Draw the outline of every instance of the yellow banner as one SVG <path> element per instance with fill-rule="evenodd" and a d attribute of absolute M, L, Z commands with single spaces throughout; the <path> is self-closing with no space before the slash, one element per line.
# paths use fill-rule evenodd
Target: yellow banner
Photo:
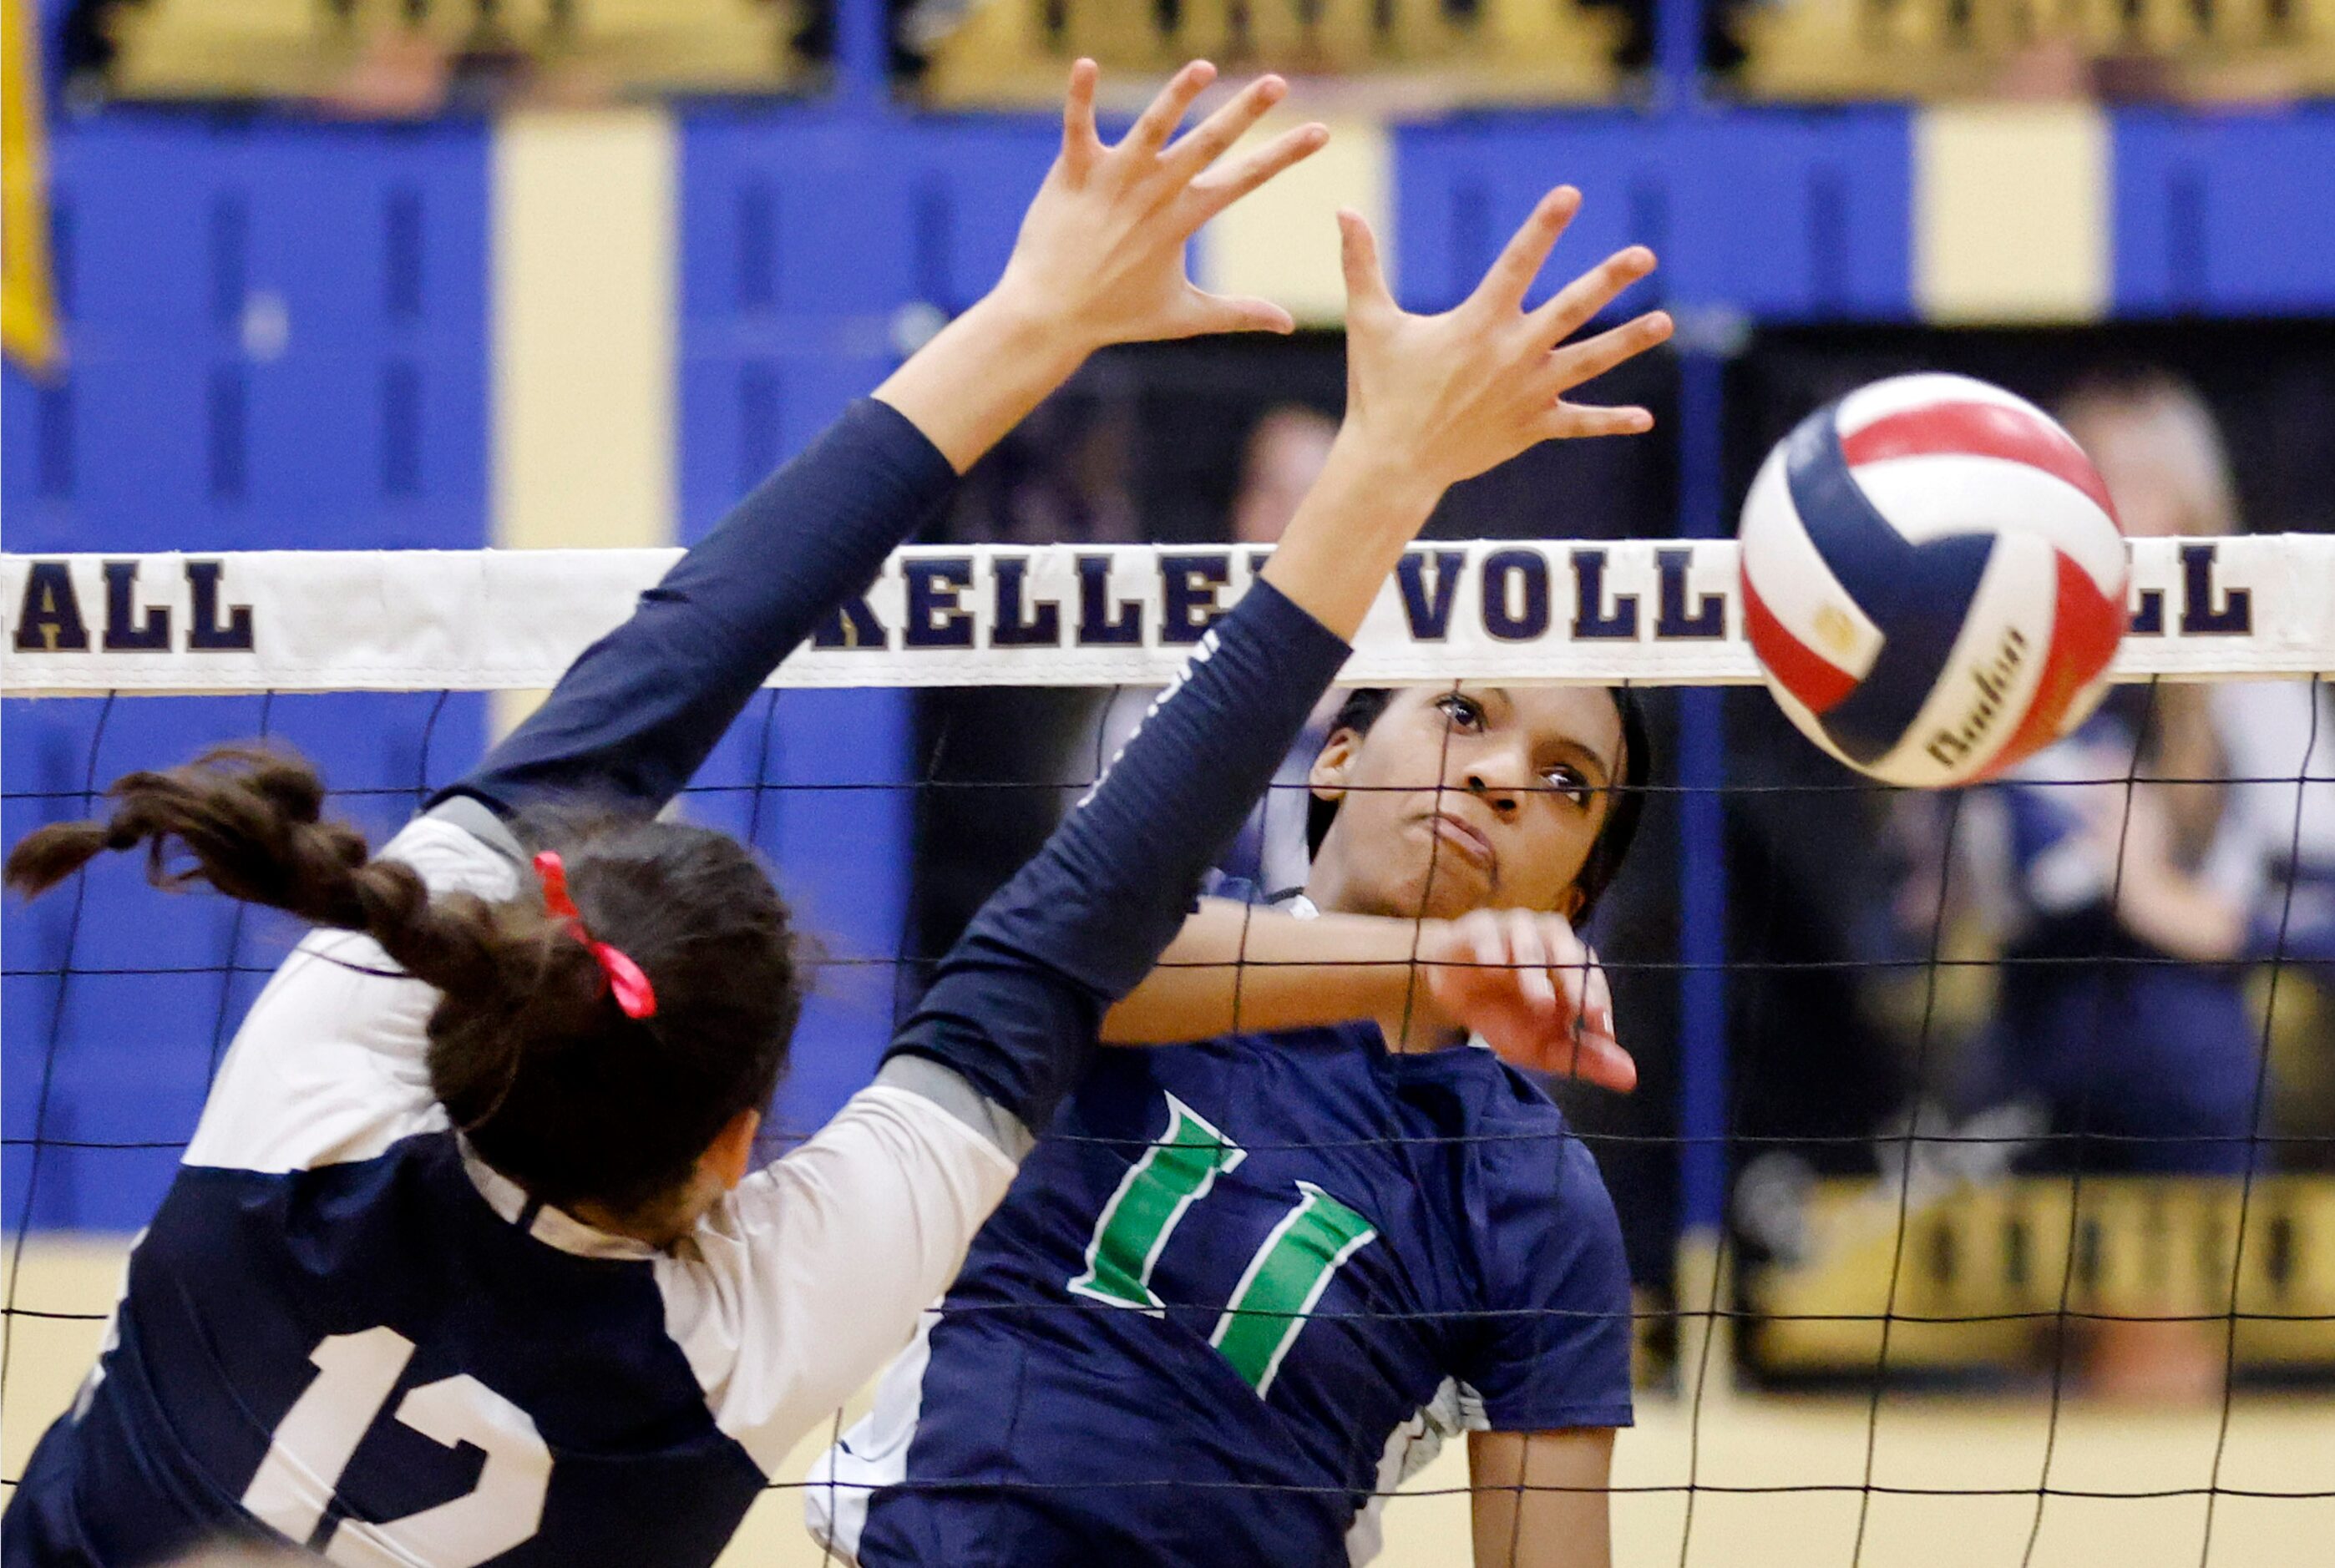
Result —
<path fill-rule="evenodd" d="M 2281 1173 L 2242 1181 L 2117 1176 L 2029 1177 L 1950 1187 L 1904 1203 L 1894 1185 L 1869 1180 L 1824 1179 L 1807 1195 L 1801 1255 L 1757 1267 L 1745 1280 L 1757 1359 L 1772 1371 L 1872 1373 L 1885 1341 L 1891 1367 L 1910 1370 L 2018 1363 L 2064 1312 L 2084 1318 L 2193 1319 L 2230 1335 L 2239 1366 L 2324 1372 L 2335 1369 L 2335 1177 Z"/>

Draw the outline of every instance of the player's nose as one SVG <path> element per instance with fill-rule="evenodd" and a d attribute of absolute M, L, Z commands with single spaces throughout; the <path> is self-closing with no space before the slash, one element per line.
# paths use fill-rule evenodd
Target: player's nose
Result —
<path fill-rule="evenodd" d="M 1510 747 L 1491 747 L 1463 760 L 1461 784 L 1464 789 L 1505 818 L 1519 809 L 1529 788 L 1528 769 L 1522 756 Z"/>

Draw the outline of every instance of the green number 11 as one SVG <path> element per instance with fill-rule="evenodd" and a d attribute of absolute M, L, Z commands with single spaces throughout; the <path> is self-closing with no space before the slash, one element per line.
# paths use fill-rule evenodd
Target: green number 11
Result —
<path fill-rule="evenodd" d="M 1067 1284 L 1071 1293 L 1158 1316 L 1163 1306 L 1148 1282 L 1169 1237 L 1187 1209 L 1207 1193 L 1218 1175 L 1239 1166 L 1246 1152 L 1171 1094 L 1167 1129 L 1128 1173 L 1102 1211 L 1087 1250 L 1085 1270 Z M 1369 1221 L 1312 1183 L 1299 1181 L 1300 1200 L 1270 1232 L 1248 1263 L 1209 1340 L 1260 1397 L 1265 1396 L 1285 1357 L 1338 1268 L 1378 1234 Z"/>

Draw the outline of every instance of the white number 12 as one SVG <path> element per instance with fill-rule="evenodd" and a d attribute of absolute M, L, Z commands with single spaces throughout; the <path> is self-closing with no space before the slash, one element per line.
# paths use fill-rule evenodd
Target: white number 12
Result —
<path fill-rule="evenodd" d="M 438 1568 L 473 1568 L 530 1539 L 539 1527 L 552 1466 L 551 1455 L 532 1418 L 511 1401 L 465 1373 L 411 1389 L 398 1407 L 395 1419 L 449 1448 L 466 1442 L 483 1449 L 487 1457 L 477 1485 L 460 1498 L 380 1524 L 344 1518 L 320 1545 L 325 1558 L 346 1568 L 373 1568 L 421 1562 Z M 416 1346 L 386 1326 L 325 1339 L 309 1356 L 319 1374 L 285 1415 L 241 1503 L 255 1517 L 303 1545 L 314 1535 L 361 1440 L 386 1405 Z"/>

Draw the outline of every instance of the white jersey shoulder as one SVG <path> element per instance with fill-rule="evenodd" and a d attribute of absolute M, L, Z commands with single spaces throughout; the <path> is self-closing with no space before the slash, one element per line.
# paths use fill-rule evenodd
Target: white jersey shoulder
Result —
<path fill-rule="evenodd" d="M 656 1263 L 671 1335 L 695 1370 L 721 1428 L 737 1440 L 767 1475 L 804 1431 L 831 1415 L 906 1342 L 920 1311 L 940 1296 L 961 1265 L 970 1242 L 1010 1186 L 1016 1163 L 967 1123 L 914 1090 L 879 1083 L 857 1093 L 819 1134 L 789 1156 L 748 1177 L 682 1248 Z"/>
<path fill-rule="evenodd" d="M 429 1088 L 425 1060 L 427 1022 L 440 992 L 404 974 L 372 938 L 344 931 L 316 931 L 305 939 L 276 972 L 242 1023 L 219 1069 L 184 1164 L 279 1174 L 373 1157 L 402 1137 L 448 1125 Z M 496 900 L 514 895 L 519 871 L 509 855 L 445 818 L 424 817 L 405 827 L 380 854 L 414 867 L 435 895 L 460 891 Z"/>

